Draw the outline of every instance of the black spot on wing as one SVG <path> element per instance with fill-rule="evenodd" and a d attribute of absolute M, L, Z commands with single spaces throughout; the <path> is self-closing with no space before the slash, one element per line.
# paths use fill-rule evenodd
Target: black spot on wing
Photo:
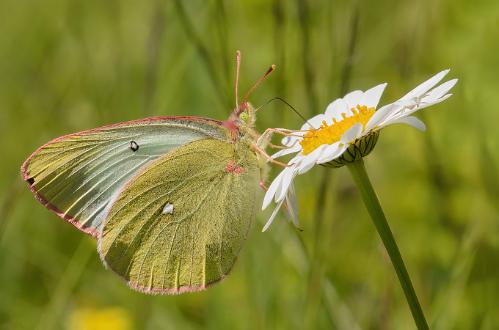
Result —
<path fill-rule="evenodd" d="M 138 151 L 139 150 L 139 146 L 136 142 L 132 140 L 130 143 L 130 149 L 134 152 Z"/>

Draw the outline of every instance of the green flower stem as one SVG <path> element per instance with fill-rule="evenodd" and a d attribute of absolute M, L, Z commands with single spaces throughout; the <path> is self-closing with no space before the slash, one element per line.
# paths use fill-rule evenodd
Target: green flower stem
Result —
<path fill-rule="evenodd" d="M 395 240 L 386 219 L 378 199 L 366 172 L 363 160 L 361 159 L 347 165 L 359 190 L 365 205 L 372 219 L 377 230 L 388 253 L 402 287 L 411 311 L 414 320 L 419 330 L 429 328 L 409 276 Z"/>

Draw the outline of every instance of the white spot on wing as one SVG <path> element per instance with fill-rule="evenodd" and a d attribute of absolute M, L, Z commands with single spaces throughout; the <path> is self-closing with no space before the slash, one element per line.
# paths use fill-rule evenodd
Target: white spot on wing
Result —
<path fill-rule="evenodd" d="M 163 214 L 173 214 L 173 210 L 174 210 L 173 204 L 172 204 L 168 202 L 164 207 L 162 213 Z"/>

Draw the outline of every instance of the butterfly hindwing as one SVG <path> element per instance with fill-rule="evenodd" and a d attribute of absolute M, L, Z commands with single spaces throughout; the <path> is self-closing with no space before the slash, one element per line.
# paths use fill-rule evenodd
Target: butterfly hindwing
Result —
<path fill-rule="evenodd" d="M 204 138 L 227 139 L 227 130 L 217 121 L 194 117 L 158 117 L 122 123 L 64 136 L 48 143 L 37 150 L 22 166 L 22 176 L 40 202 L 66 220 L 72 223 L 81 230 L 94 236 L 98 236 L 98 231 L 108 209 L 110 200 L 114 198 L 126 182 L 132 178 L 139 169 L 180 145 Z"/>
<path fill-rule="evenodd" d="M 99 240 L 99 252 L 102 260 L 108 267 L 125 279 L 133 289 L 150 293 L 176 293 L 201 290 L 223 278 L 230 270 L 246 237 L 255 214 L 256 196 L 259 171 L 255 155 L 248 147 L 214 139 L 204 139 L 192 142 L 166 154 L 143 169 L 124 187 L 108 213 Z"/>

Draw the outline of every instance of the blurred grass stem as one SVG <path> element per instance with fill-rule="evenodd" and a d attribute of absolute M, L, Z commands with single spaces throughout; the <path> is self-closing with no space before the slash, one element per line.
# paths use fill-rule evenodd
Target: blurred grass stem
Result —
<path fill-rule="evenodd" d="M 217 73 L 218 71 L 210 54 L 208 47 L 204 43 L 202 39 L 196 32 L 194 26 L 192 22 L 188 16 L 184 7 L 184 3 L 180 0 L 176 0 L 174 3 L 177 14 L 181 24 L 184 29 L 188 39 L 195 47 L 202 60 L 205 65 L 214 88 L 217 92 L 218 98 L 221 104 L 224 105 L 226 99 L 225 93 L 221 87 L 220 89 L 221 84 Z"/>
<path fill-rule="evenodd" d="M 7 225 L 7 222 L 15 209 L 19 201 L 20 193 L 22 188 L 22 184 L 19 180 L 15 180 L 6 190 L 4 199 L 0 205 L 0 242 L 1 242 L 4 231 Z"/>
<path fill-rule="evenodd" d="M 350 83 L 356 49 L 359 21 L 359 8 L 356 0 L 353 4 L 353 12 L 350 24 L 350 33 L 347 56 L 343 65 L 341 72 L 339 91 L 340 98 L 348 92 Z M 322 225 L 324 217 L 324 208 L 321 206 L 325 205 L 328 187 L 330 186 L 330 170 L 324 167 L 320 183 L 318 197 L 315 209 L 317 211 L 315 232 L 316 230 L 316 239 L 319 232 L 323 230 Z"/>
<path fill-rule="evenodd" d="M 324 242 L 328 240 L 321 237 L 328 233 L 330 229 L 325 226 L 330 224 L 324 222 L 326 209 L 323 207 L 327 201 L 331 184 L 331 171 L 325 167 L 321 172 L 320 184 L 315 207 L 314 236 L 314 244 L 309 277 L 309 285 L 306 305 L 309 312 L 309 322 L 314 323 L 316 317 L 312 315 L 317 310 L 319 294 L 321 287 L 321 281 L 323 270 L 322 264 L 324 259 L 324 255 L 328 250 Z M 359 13 L 358 1 L 354 1 L 352 5 L 352 16 L 350 20 L 349 35 L 346 58 L 341 70 L 341 76 L 339 90 L 340 97 L 348 92 L 354 60 L 357 41 L 358 37 Z M 334 196 L 331 200 L 335 201 Z"/>
<path fill-rule="evenodd" d="M 61 316 L 67 312 L 68 303 L 75 287 L 78 283 L 91 258 L 95 254 L 91 244 L 89 244 L 89 237 L 82 237 L 73 255 L 70 259 L 63 274 L 61 276 L 59 281 L 52 294 L 50 302 L 46 307 L 39 321 L 36 329 L 42 330 L 45 329 L 54 329 Z"/>
<path fill-rule="evenodd" d="M 144 101 L 143 116 L 145 117 L 149 115 L 153 112 L 154 105 L 154 101 L 156 94 L 158 80 L 157 75 L 162 44 L 165 31 L 166 20 L 165 16 L 166 16 L 162 3 L 158 1 L 154 9 L 154 12 L 151 21 L 149 38 L 147 43 L 146 52 L 145 79 Z"/>
<path fill-rule="evenodd" d="M 347 165 L 352 175 L 366 207 L 388 253 L 394 267 L 410 308 L 414 321 L 419 329 L 429 329 L 427 322 L 425 318 L 411 281 L 399 250 L 378 199 L 366 172 L 363 160 L 362 159 Z"/>
<path fill-rule="evenodd" d="M 315 79 L 314 70 L 316 69 L 313 64 L 311 58 L 312 50 L 311 52 L 310 33 L 310 23 L 311 19 L 310 10 L 310 5 L 307 0 L 297 0 L 298 14 L 298 19 L 301 37 L 301 54 L 303 69 L 304 80 L 307 98 L 309 105 L 309 111 L 316 112 L 318 103 L 314 85 Z"/>

